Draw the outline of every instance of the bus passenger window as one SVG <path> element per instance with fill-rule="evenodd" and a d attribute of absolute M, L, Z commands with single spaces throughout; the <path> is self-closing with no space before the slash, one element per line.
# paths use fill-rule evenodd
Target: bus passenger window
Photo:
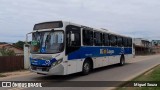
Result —
<path fill-rule="evenodd" d="M 126 47 L 127 47 L 127 42 L 128 44 L 127 40 L 128 39 L 124 37 L 123 40 L 123 46 Z"/>
<path fill-rule="evenodd" d="M 94 45 L 93 44 L 93 31 L 89 30 L 85 30 L 84 28 L 83 33 L 83 45 L 90 46 Z"/>
<path fill-rule="evenodd" d="M 129 38 L 127 39 L 128 43 L 128 47 L 132 47 L 132 39 Z"/>
<path fill-rule="evenodd" d="M 101 46 L 102 44 L 102 33 L 98 32 L 94 32 L 94 42 L 95 46 Z"/>
<path fill-rule="evenodd" d="M 104 46 L 110 46 L 110 43 L 109 34 L 103 34 L 104 40 Z"/>
<path fill-rule="evenodd" d="M 117 44 L 118 46 L 122 46 L 122 37 L 117 37 Z"/>
<path fill-rule="evenodd" d="M 113 35 L 111 35 L 111 39 L 110 43 L 111 41 L 111 46 L 117 46 L 117 37 Z"/>

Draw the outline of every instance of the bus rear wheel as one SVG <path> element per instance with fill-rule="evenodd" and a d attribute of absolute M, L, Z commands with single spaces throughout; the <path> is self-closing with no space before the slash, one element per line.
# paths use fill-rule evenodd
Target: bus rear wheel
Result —
<path fill-rule="evenodd" d="M 90 64 L 89 60 L 85 60 L 83 64 L 82 70 L 82 74 L 85 75 L 89 74 L 89 73 L 91 70 L 91 62 Z"/>
<path fill-rule="evenodd" d="M 125 64 L 125 60 L 124 56 L 121 56 L 120 60 L 120 64 L 119 62 L 120 66 L 123 66 Z"/>

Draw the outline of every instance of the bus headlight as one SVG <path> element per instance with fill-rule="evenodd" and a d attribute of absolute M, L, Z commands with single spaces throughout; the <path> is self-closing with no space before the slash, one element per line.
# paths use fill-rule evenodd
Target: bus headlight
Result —
<path fill-rule="evenodd" d="M 63 61 L 63 58 L 62 58 L 58 60 L 52 64 L 52 68 L 53 67 L 59 64 Z"/>

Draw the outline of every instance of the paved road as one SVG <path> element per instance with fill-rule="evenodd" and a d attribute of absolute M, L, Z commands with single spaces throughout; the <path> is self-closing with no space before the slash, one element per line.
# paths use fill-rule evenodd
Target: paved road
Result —
<path fill-rule="evenodd" d="M 67 76 L 49 76 L 33 74 L 19 77 L 17 77 L 9 79 L 5 79 L 4 81 L 8 80 L 11 81 L 35 81 L 42 80 L 46 81 L 53 80 L 60 81 L 58 80 L 67 81 L 126 81 L 131 79 L 139 75 L 153 67 L 159 64 L 160 64 L 160 55 L 153 55 L 149 56 L 139 56 L 133 59 L 132 60 L 132 61 L 123 66 L 113 65 L 102 68 L 96 69 L 90 74 L 85 76 L 82 76 L 78 74 L 75 74 Z M 105 90 L 110 89 L 112 88 L 104 87 L 82 87 L 53 87 L 55 88 L 51 87 L 53 88 L 45 88 L 47 90 L 81 90 Z M 44 85 L 51 85 L 55 83 L 50 82 L 44 83 Z M 39 90 L 43 90 L 44 88 L 33 88 Z M 14 88 L 8 88 L 11 90 L 17 90 Z M 25 88 L 25 89 L 26 90 L 28 90 L 32 88 Z M 4 89 L 5 88 L 0 88 L 0 89 Z M 24 89 L 24 88 L 23 88 L 20 89 Z"/>

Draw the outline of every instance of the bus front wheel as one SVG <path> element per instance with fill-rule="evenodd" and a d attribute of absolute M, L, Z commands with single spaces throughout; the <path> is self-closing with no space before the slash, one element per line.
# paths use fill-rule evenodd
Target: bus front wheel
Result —
<path fill-rule="evenodd" d="M 85 75 L 89 74 L 89 73 L 91 70 L 91 62 L 90 64 L 89 60 L 85 60 L 83 64 L 82 70 L 82 74 Z"/>

